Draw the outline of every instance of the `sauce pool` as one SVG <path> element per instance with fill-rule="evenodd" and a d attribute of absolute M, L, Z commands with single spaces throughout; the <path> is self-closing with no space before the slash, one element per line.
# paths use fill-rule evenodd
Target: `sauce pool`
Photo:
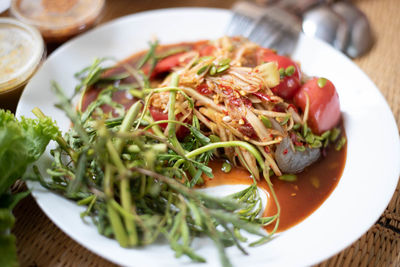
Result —
<path fill-rule="evenodd" d="M 336 151 L 333 146 L 327 148 L 326 155 L 311 166 L 307 168 L 301 173 L 297 174 L 297 180 L 293 182 L 289 182 L 280 180 L 275 176 L 271 177 L 272 182 L 281 208 L 280 222 L 278 227 L 278 231 L 283 231 L 301 222 L 315 211 L 330 195 L 338 183 L 344 168 L 347 150 L 345 145 L 340 151 Z M 212 161 L 209 165 L 213 170 L 214 178 L 203 177 L 204 183 L 203 187 L 209 187 L 238 184 L 248 185 L 252 184 L 252 179 L 248 171 L 240 167 L 233 168 L 228 174 L 221 170 L 222 165 L 222 161 Z M 266 181 L 261 178 L 262 180 L 258 181 L 258 187 L 263 189 L 267 196 L 267 204 L 264 211 L 263 216 L 273 216 L 276 212 L 276 206 L 272 197 Z M 274 223 L 265 228 L 270 231 L 274 227 Z"/>

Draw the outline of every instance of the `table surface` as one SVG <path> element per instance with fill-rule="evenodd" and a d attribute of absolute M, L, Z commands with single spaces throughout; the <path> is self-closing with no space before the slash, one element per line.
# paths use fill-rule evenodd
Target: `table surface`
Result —
<path fill-rule="evenodd" d="M 72 240 L 54 225 L 42 212 L 32 198 L 28 197 L 19 204 L 14 211 L 17 221 L 13 231 L 17 237 L 17 243 L 19 259 L 21 266 L 75 266 L 79 265 L 108 266 L 112 264 L 87 250 Z M 400 15 L 400 9 L 399 0 L 357 0 L 353 1 L 368 17 L 373 28 L 376 41 L 375 45 L 369 53 L 354 61 L 375 83 L 387 100 L 393 112 L 398 126 L 400 125 L 400 95 L 398 87 L 400 83 L 399 73 L 400 54 L 398 50 L 400 43 Z M 374 226 L 358 240 L 346 249 L 329 259 L 321 263 L 320 266 L 369 266 L 373 265 L 386 266 L 400 266 L 400 200 L 399 196 L 400 186 L 398 185 L 395 193 L 388 207 Z M 228 8 L 233 4 L 234 0 L 149 0 L 145 1 L 133 0 L 108 0 L 100 23 L 108 21 L 121 16 L 152 9 L 186 6 L 194 6 Z M 48 47 L 49 51 L 55 49 L 54 45 Z M 0 15 L 6 16 L 7 12 Z"/>

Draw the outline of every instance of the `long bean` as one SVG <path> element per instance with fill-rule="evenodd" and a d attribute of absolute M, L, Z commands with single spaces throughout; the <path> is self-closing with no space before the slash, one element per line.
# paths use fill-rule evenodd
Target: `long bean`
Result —
<path fill-rule="evenodd" d="M 121 151 L 124 144 L 124 140 L 120 138 L 115 141 L 115 145 L 109 140 L 107 143 L 107 148 L 111 156 L 112 160 L 117 167 L 121 177 L 120 188 L 122 206 L 127 212 L 131 212 L 132 208 L 132 200 L 129 182 L 127 175 L 127 170 L 126 168 L 120 159 L 119 155 Z M 141 109 L 142 105 L 140 102 L 136 102 L 136 103 L 132 105 L 128 111 L 126 116 L 122 122 L 119 133 L 123 133 L 129 131 L 130 128 L 132 128 L 134 122 Z M 134 220 L 130 218 L 124 218 L 126 227 L 128 232 L 129 244 L 130 245 L 134 246 L 138 244 L 138 236 Z"/>
<path fill-rule="evenodd" d="M 107 210 L 111 225 L 113 229 L 113 231 L 118 242 L 122 247 L 127 247 L 129 244 L 128 238 L 123 225 L 121 221 L 121 219 L 119 215 L 110 202 L 112 198 L 113 200 L 113 193 L 112 189 L 113 185 L 112 172 L 112 166 L 108 164 L 107 164 L 105 168 L 104 187 L 104 191 L 107 197 L 108 197 L 107 204 Z"/>

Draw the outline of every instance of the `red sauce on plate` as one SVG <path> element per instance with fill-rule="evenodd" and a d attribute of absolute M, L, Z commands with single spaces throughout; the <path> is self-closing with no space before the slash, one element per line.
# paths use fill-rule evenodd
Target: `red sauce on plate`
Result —
<path fill-rule="evenodd" d="M 288 182 L 280 180 L 275 176 L 271 178 L 281 209 L 280 223 L 277 231 L 283 231 L 297 224 L 303 220 L 316 210 L 327 199 L 338 183 L 344 169 L 346 157 L 346 145 L 340 151 L 336 151 L 332 145 L 327 150 L 326 157 L 323 157 L 311 166 L 307 168 L 301 173 L 297 174 L 297 180 L 294 182 Z M 221 171 L 222 162 L 218 161 L 214 161 L 209 165 L 213 170 L 214 178 L 202 177 L 205 183 L 203 187 L 210 187 L 229 184 L 229 185 L 238 184 L 251 184 L 252 180 L 248 171 L 240 167 L 234 168 L 228 173 Z M 270 194 L 270 190 L 265 180 L 260 180 L 257 185 L 267 194 L 267 206 L 264 212 L 263 216 L 273 216 L 276 212 L 276 207 L 272 197 Z M 274 225 L 269 225 L 266 230 L 271 230 Z"/>

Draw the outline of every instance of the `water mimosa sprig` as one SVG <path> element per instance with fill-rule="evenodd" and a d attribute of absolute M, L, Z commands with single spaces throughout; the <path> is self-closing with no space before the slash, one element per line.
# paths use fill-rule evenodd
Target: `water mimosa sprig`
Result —
<path fill-rule="evenodd" d="M 63 136 L 57 138 L 58 147 L 51 152 L 55 159 L 53 166 L 48 172 L 52 179 L 44 180 L 35 169 L 41 184 L 89 208 L 81 216 L 90 216 L 101 234 L 116 239 L 122 247 L 132 247 L 148 245 L 154 242 L 161 236 L 168 240 L 177 257 L 185 255 L 194 261 L 203 262 L 207 260 L 195 252 L 191 245 L 194 238 L 200 235 L 206 235 L 214 242 L 219 252 L 222 266 L 231 266 L 225 251 L 226 246 L 235 245 L 244 252 L 241 242 L 245 241 L 240 232 L 242 230 L 261 237 L 259 243 L 271 237 L 262 230 L 261 226 L 277 220 L 278 215 L 266 218 L 259 218 L 261 200 L 255 184 L 235 195 L 221 198 L 208 195 L 191 187 L 201 181 L 202 174 L 212 177 L 212 171 L 207 165 L 212 155 L 218 148 L 239 147 L 246 150 L 254 156 L 261 169 L 265 169 L 262 157 L 254 146 L 242 141 L 214 142 L 200 131 L 198 122 L 195 117 L 191 124 L 176 121 L 174 110 L 176 95 L 180 90 L 169 90 L 169 109 L 167 134 L 148 131 L 157 126 L 160 122 L 147 121 L 147 126 L 141 126 L 145 120 L 147 111 L 140 99 L 127 110 L 123 119 L 95 119 L 90 116 L 82 120 L 82 112 L 75 109 L 57 84 L 53 83 L 53 87 L 60 100 L 59 108 L 64 110 L 73 123 L 73 127 Z M 175 132 L 177 124 L 189 128 L 190 135 L 183 141 L 178 140 Z M 171 88 L 178 88 L 179 77 L 176 73 L 171 76 Z M 33 111 L 39 117 L 46 117 L 38 108 Z"/>

